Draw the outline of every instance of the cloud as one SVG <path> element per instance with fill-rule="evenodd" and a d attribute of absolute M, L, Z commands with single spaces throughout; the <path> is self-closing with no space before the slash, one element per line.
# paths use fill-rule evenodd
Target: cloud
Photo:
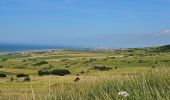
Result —
<path fill-rule="evenodd" d="M 166 29 L 168 30 L 165 30 L 159 33 L 161 34 L 158 35 L 165 36 L 170 36 L 170 29 Z"/>

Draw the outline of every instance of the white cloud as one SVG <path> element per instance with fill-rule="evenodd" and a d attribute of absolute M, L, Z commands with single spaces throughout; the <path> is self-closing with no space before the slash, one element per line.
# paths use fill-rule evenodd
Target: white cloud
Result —
<path fill-rule="evenodd" d="M 170 36 L 170 29 L 166 30 L 165 30 L 161 32 L 160 31 L 160 35 L 165 36 Z"/>
<path fill-rule="evenodd" d="M 164 30 L 158 33 L 153 34 L 153 36 L 158 38 L 162 37 L 166 37 L 169 38 L 170 36 L 170 29 L 166 29 L 168 30 Z"/>

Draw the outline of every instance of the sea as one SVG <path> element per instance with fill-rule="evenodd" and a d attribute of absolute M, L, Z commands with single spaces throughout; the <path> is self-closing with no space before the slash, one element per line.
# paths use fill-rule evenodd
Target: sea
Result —
<path fill-rule="evenodd" d="M 43 50 L 50 50 L 65 49 L 72 49 L 70 47 L 58 46 L 47 46 L 33 45 L 24 45 L 10 44 L 0 44 L 0 53 L 16 52 L 18 52 L 30 51 Z"/>

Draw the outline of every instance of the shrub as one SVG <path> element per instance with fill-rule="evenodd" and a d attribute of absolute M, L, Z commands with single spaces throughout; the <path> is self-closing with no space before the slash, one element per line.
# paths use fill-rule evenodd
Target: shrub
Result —
<path fill-rule="evenodd" d="M 45 64 L 49 64 L 48 63 L 47 61 L 41 61 L 39 62 L 38 62 L 34 65 L 36 66 L 40 66 Z"/>
<path fill-rule="evenodd" d="M 103 61 L 107 61 L 109 59 L 105 58 L 103 59 L 101 60 Z"/>
<path fill-rule="evenodd" d="M 93 66 L 94 69 L 103 70 L 108 70 L 113 69 L 111 67 L 101 66 Z"/>
<path fill-rule="evenodd" d="M 86 72 L 82 71 L 79 73 L 83 74 Z"/>
<path fill-rule="evenodd" d="M 71 62 L 70 65 L 75 65 L 79 63 L 76 62 Z"/>
<path fill-rule="evenodd" d="M 87 60 L 82 63 L 85 64 L 97 61 L 97 59 L 95 58 L 91 58 Z M 85 59 L 84 58 L 84 60 L 85 60 Z"/>
<path fill-rule="evenodd" d="M 95 58 L 91 58 L 90 57 L 89 62 L 93 62 L 98 60 Z"/>
<path fill-rule="evenodd" d="M 156 68 L 155 64 L 154 66 L 153 64 L 152 68 Z"/>
<path fill-rule="evenodd" d="M 139 54 L 140 58 L 141 57 L 145 56 L 143 54 Z"/>
<path fill-rule="evenodd" d="M 134 52 L 134 50 L 127 50 L 127 52 Z"/>
<path fill-rule="evenodd" d="M 41 70 L 39 70 L 38 73 L 39 76 L 48 75 L 50 74 L 50 72 Z"/>
<path fill-rule="evenodd" d="M 26 60 L 22 60 L 22 62 L 26 62 Z"/>
<path fill-rule="evenodd" d="M 19 78 L 24 77 L 28 77 L 30 75 L 24 74 L 17 74 L 16 77 Z"/>
<path fill-rule="evenodd" d="M 158 61 L 156 61 L 155 64 L 158 64 Z"/>
<path fill-rule="evenodd" d="M 71 72 L 69 70 L 65 69 L 55 69 L 57 70 L 53 70 L 52 69 L 51 74 L 56 75 L 65 76 L 63 75 L 71 74 Z"/>
<path fill-rule="evenodd" d="M 115 59 L 117 57 L 108 57 L 111 59 Z"/>
<path fill-rule="evenodd" d="M 50 68 L 54 67 L 54 66 L 50 64 L 49 67 L 52 67 Z"/>
<path fill-rule="evenodd" d="M 1 66 L 0 64 L 0 68 L 3 68 L 2 64 Z"/>
<path fill-rule="evenodd" d="M 0 77 L 3 77 L 1 78 L 6 77 L 7 77 L 7 75 L 3 73 L 0 73 Z"/>
<path fill-rule="evenodd" d="M 162 60 L 162 62 L 169 62 L 170 60 Z"/>
<path fill-rule="evenodd" d="M 129 54 L 129 56 L 134 56 L 134 54 Z"/>
<path fill-rule="evenodd" d="M 67 68 L 72 67 L 69 65 L 64 66 Z"/>
<path fill-rule="evenodd" d="M 16 66 L 13 68 L 22 69 L 27 68 L 24 66 Z"/>
<path fill-rule="evenodd" d="M 142 60 L 138 60 L 137 64 L 138 63 L 148 63 Z"/>
<path fill-rule="evenodd" d="M 2 59 L 1 61 L 3 62 L 9 60 L 7 59 Z"/>

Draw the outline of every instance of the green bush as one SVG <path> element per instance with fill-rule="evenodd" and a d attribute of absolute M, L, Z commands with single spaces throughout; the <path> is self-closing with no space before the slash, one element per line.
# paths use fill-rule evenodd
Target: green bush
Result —
<path fill-rule="evenodd" d="M 94 69 L 103 70 L 108 70 L 113 69 L 111 67 L 101 66 L 93 66 Z"/>
<path fill-rule="evenodd" d="M 38 62 L 34 65 L 36 66 L 40 66 L 45 64 L 49 64 L 48 63 L 47 61 L 41 61 L 39 62 Z"/>
<path fill-rule="evenodd" d="M 83 74 L 86 72 L 84 71 L 79 72 L 82 74 Z"/>
<path fill-rule="evenodd" d="M 9 60 L 7 59 L 2 59 L 1 61 L 3 62 Z"/>
<path fill-rule="evenodd" d="M 6 77 L 7 77 L 7 75 L 3 73 L 0 73 L 0 77 L 3 77 L 1 78 Z"/>
<path fill-rule="evenodd" d="M 24 77 L 28 77 L 30 75 L 24 74 L 17 74 L 16 77 L 19 78 Z"/>
<path fill-rule="evenodd" d="M 38 72 L 39 77 L 40 76 L 49 75 L 50 73 L 51 72 L 40 70 Z"/>
<path fill-rule="evenodd" d="M 156 65 L 153 65 L 152 68 L 156 68 Z"/>
<path fill-rule="evenodd" d="M 134 56 L 134 54 L 129 54 L 129 56 Z"/>
<path fill-rule="evenodd" d="M 72 74 L 71 73 L 69 70 L 65 69 L 55 69 L 57 70 L 52 70 L 51 73 L 53 75 L 58 75 L 63 76 L 68 74 Z"/>
<path fill-rule="evenodd" d="M 0 68 L 3 68 L 3 65 L 0 65 Z"/>

